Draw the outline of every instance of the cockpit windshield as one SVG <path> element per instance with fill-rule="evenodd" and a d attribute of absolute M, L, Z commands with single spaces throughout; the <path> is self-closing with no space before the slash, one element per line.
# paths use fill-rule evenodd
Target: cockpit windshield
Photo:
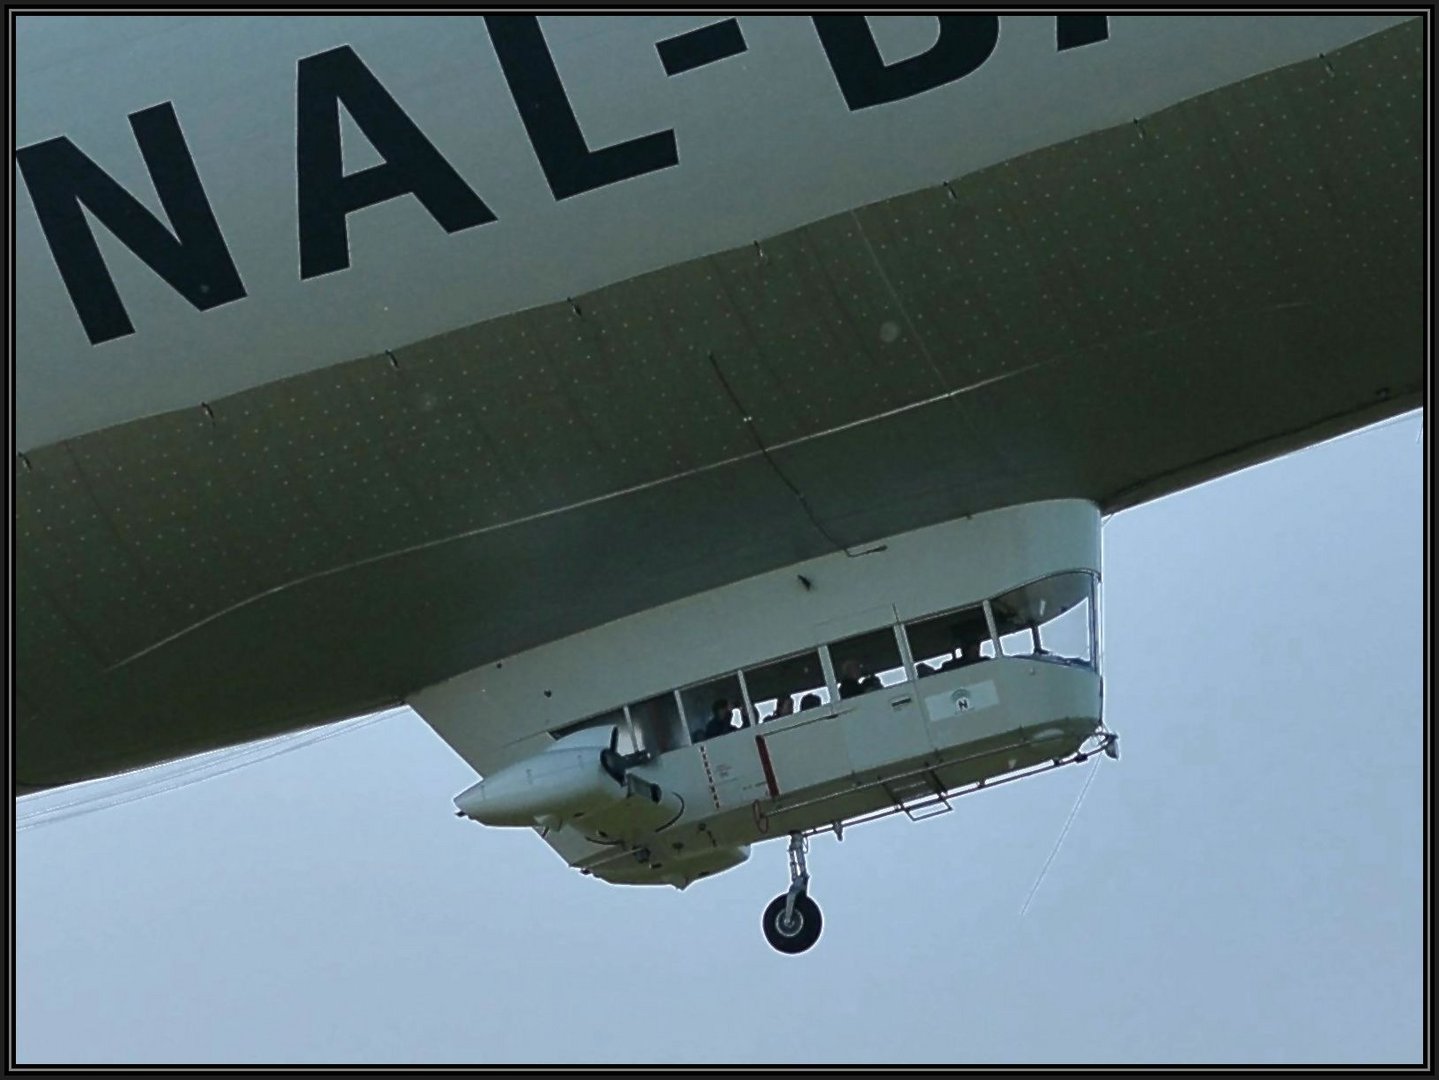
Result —
<path fill-rule="evenodd" d="M 1006 593 L 990 602 L 1003 656 L 1034 656 L 1074 661 L 1094 665 L 1097 628 L 1093 575 L 1077 571 L 1050 576 Z"/>

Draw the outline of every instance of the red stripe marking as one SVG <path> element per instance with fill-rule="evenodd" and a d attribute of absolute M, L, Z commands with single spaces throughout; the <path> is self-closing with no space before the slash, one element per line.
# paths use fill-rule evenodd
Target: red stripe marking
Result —
<path fill-rule="evenodd" d="M 779 791 L 768 750 L 763 735 L 756 735 L 756 743 L 765 778 L 771 798 L 778 798 Z"/>

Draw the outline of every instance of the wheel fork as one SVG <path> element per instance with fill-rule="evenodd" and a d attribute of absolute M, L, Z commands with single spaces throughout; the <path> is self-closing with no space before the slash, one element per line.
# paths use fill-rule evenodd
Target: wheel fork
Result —
<path fill-rule="evenodd" d="M 806 858 L 808 842 L 804 835 L 797 830 L 790 834 L 788 854 L 790 879 L 791 882 L 787 893 L 783 918 L 785 925 L 793 925 L 794 906 L 798 897 L 806 893 L 810 877 L 807 869 Z"/>

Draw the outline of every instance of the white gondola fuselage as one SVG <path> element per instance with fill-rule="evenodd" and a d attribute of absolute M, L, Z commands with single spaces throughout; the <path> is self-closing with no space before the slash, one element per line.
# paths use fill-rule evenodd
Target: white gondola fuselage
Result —
<path fill-rule="evenodd" d="M 1100 516 L 1087 501 L 1058 500 L 999 510 L 897 536 L 858 551 L 837 552 L 633 616 L 497 662 L 424 692 L 412 704 L 468 761 L 504 762 L 455 799 L 461 813 L 485 824 L 535 826 L 571 865 L 610 882 L 686 884 L 744 861 L 755 840 L 809 832 L 898 809 L 946 808 L 949 794 L 1070 757 L 1102 726 L 1102 693 L 1098 633 Z M 496 728 L 495 717 L 510 723 L 506 742 L 476 741 Z"/>

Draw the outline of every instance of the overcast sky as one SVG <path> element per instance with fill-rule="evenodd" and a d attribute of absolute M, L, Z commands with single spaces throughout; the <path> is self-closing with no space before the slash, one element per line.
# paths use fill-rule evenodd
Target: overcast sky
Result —
<path fill-rule="evenodd" d="M 16 847 L 16 1046 L 20 1063 L 819 1062 L 1419 1062 L 1422 1054 L 1423 900 L 1422 427 L 1414 415 L 1111 517 L 1104 530 L 1106 723 L 1121 733 L 1123 759 L 1073 767 L 958 800 L 955 812 L 917 824 L 892 819 L 814 841 L 809 864 L 826 925 L 817 947 L 799 958 L 775 955 L 761 938 L 759 912 L 787 883 L 783 840 L 757 845 L 748 864 L 685 891 L 611 886 L 579 876 L 528 831 L 491 830 L 454 818 L 451 800 L 475 775 L 410 712 L 158 796 L 19 830 Z M 1087 777 L 1100 770 L 1027 912 L 1020 912 Z M 22 818 L 71 794 L 20 801 Z M 93 800 L 126 780 L 83 790 Z"/>

